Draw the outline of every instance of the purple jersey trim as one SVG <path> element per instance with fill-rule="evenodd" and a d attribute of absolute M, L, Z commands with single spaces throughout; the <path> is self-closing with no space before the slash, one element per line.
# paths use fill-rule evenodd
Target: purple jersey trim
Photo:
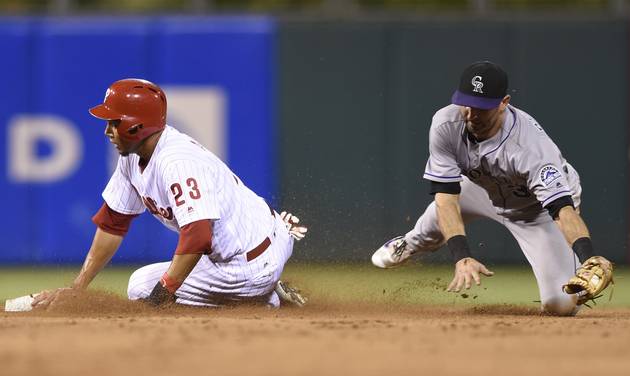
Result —
<path fill-rule="evenodd" d="M 451 100 L 452 103 L 458 105 L 468 107 L 472 107 L 477 109 L 488 110 L 498 107 L 501 102 L 503 98 L 489 98 L 471 95 L 462 93 L 457 89 L 453 94 Z"/>
<path fill-rule="evenodd" d="M 542 206 L 545 207 L 551 199 L 562 194 L 569 193 L 570 196 L 572 193 L 572 192 L 568 190 L 564 190 L 556 193 L 552 195 L 543 201 Z"/>
<path fill-rule="evenodd" d="M 426 175 L 437 178 L 444 179 L 461 179 L 461 175 L 457 176 L 441 176 L 430 174 L 432 173 L 425 172 L 424 175 Z"/>
<path fill-rule="evenodd" d="M 505 143 L 510 136 L 512 131 L 513 130 L 516 123 L 517 116 L 516 115 L 513 110 L 508 108 L 512 114 L 512 115 L 514 118 L 513 124 L 508 132 L 507 136 L 501 141 L 497 147 L 490 151 L 484 154 L 483 157 L 484 157 L 494 152 L 500 148 L 503 143 Z"/>

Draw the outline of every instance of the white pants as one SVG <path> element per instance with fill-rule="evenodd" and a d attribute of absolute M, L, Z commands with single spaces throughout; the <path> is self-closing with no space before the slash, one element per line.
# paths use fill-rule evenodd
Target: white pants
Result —
<path fill-rule="evenodd" d="M 468 223 L 476 219 L 485 218 L 491 219 L 505 226 L 515 238 L 531 266 L 537 280 L 543 312 L 559 315 L 572 315 L 577 312 L 575 296 L 564 293 L 562 287 L 575 273 L 578 263 L 577 258 L 565 239 L 561 231 L 546 211 L 542 213 L 533 221 L 512 221 L 498 215 L 485 190 L 465 177 L 461 184 L 460 204 L 462 216 L 464 223 Z M 432 202 L 417 222 L 414 228 L 406 234 L 405 238 L 408 244 L 417 252 L 428 252 L 435 251 L 446 242 L 439 228 L 435 203 Z"/>
<path fill-rule="evenodd" d="M 257 302 L 277 307 L 281 304 L 274 290 L 275 286 L 281 275 L 285 264 L 292 254 L 293 240 L 280 217 L 276 214 L 275 230 L 270 236 L 271 244 L 264 252 L 254 259 L 248 262 L 245 254 L 235 256 L 228 261 L 219 263 L 211 261 L 207 256 L 203 256 L 181 286 L 176 292 L 176 303 L 199 306 L 219 306 L 241 302 Z M 170 262 L 163 262 L 145 266 L 135 271 L 130 278 L 128 288 L 128 297 L 132 300 L 147 298 L 162 276 L 170 266 Z"/>

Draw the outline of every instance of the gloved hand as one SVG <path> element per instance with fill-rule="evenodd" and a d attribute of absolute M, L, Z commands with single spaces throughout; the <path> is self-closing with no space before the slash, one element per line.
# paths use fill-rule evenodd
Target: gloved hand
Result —
<path fill-rule="evenodd" d="M 583 304 L 588 301 L 598 297 L 603 290 L 613 281 L 613 268 L 612 263 L 602 256 L 593 256 L 586 260 L 578 269 L 575 276 L 571 277 L 567 284 L 563 286 L 563 291 L 568 294 L 578 294 L 578 299 L 577 304 Z"/>
<path fill-rule="evenodd" d="M 285 224 L 291 236 L 297 241 L 299 241 L 304 238 L 308 230 L 305 226 L 298 226 L 299 218 L 285 211 L 280 214 L 281 219 L 285 222 Z"/>

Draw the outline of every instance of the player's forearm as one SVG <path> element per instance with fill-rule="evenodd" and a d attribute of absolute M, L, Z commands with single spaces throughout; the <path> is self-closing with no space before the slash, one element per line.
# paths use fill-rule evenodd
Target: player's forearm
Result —
<path fill-rule="evenodd" d="M 579 214 L 570 206 L 564 206 L 559 212 L 557 223 L 569 244 L 573 244 L 577 239 L 584 238 L 590 238 L 590 234 L 586 225 Z"/>
<path fill-rule="evenodd" d="M 465 233 L 465 229 L 459 204 L 459 194 L 436 193 L 435 200 L 437 211 L 438 223 L 449 250 L 453 259 L 453 262 L 457 264 L 460 260 L 472 257 Z"/>
<path fill-rule="evenodd" d="M 445 240 L 447 240 L 457 235 L 465 235 L 465 229 L 461 214 L 459 203 L 459 195 L 442 193 L 437 193 L 435 196 L 435 201 L 437 209 L 438 222 Z"/>
<path fill-rule="evenodd" d="M 191 272 L 199 260 L 203 255 L 199 253 L 197 254 L 176 254 L 173 259 L 167 271 L 153 289 L 147 300 L 151 305 L 158 306 L 171 302 L 175 302 L 176 298 L 175 293 L 179 288 L 187 277 Z"/>
<path fill-rule="evenodd" d="M 101 230 L 100 228 L 97 228 L 92 244 L 83 264 L 82 268 L 72 285 L 73 288 L 86 288 L 94 278 L 104 267 L 111 259 L 118 249 L 124 237 L 111 234 Z"/>
<path fill-rule="evenodd" d="M 594 247 L 591 241 L 588 229 L 578 212 L 574 210 L 572 206 L 564 206 L 560 211 L 556 222 L 563 233 L 567 241 L 577 256 L 581 263 L 583 263 L 590 258 L 595 255 Z"/>
<path fill-rule="evenodd" d="M 181 284 L 191 272 L 202 256 L 202 254 L 183 254 L 179 255 L 175 255 L 167 272 L 168 276 L 172 279 L 176 281 Z"/>

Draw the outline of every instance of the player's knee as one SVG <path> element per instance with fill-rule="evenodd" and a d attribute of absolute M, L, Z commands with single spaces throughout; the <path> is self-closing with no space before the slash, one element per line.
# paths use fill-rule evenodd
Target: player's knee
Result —
<path fill-rule="evenodd" d="M 570 295 L 560 295 L 547 299 L 542 302 L 542 310 L 544 313 L 556 316 L 573 316 L 577 313 L 578 309 L 574 297 Z"/>
<path fill-rule="evenodd" d="M 147 291 L 145 273 L 143 273 L 142 268 L 135 271 L 130 277 L 127 290 L 127 295 L 130 300 L 136 300 L 140 299 L 147 298 L 150 292 L 148 294 Z"/>

